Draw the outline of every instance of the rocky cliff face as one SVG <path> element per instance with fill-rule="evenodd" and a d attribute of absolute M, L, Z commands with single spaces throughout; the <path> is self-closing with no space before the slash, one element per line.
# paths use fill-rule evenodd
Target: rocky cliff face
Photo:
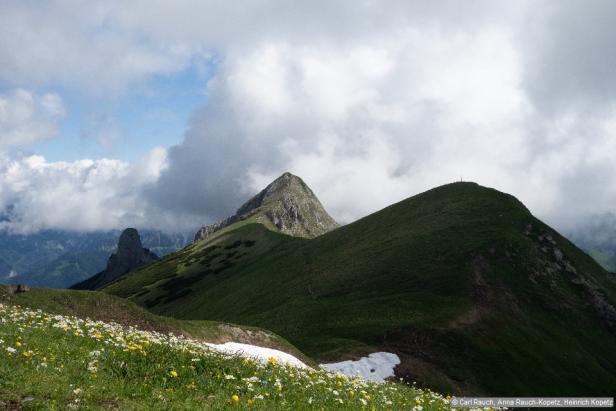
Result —
<path fill-rule="evenodd" d="M 138 231 L 133 228 L 127 228 L 121 234 L 118 242 L 117 251 L 109 257 L 106 269 L 90 278 L 74 285 L 69 288 L 74 289 L 80 289 L 95 290 L 109 283 L 131 271 L 143 265 L 159 260 L 158 256 L 142 246 L 141 240 Z"/>
<path fill-rule="evenodd" d="M 298 237 L 313 238 L 332 230 L 339 226 L 327 212 L 312 191 L 301 178 L 287 172 L 282 175 L 270 184 L 263 190 L 240 207 L 234 215 L 214 224 L 202 227 L 195 235 L 194 240 L 197 241 L 206 238 L 212 234 L 236 222 L 249 219 L 263 224 L 269 228 L 282 233 Z"/>

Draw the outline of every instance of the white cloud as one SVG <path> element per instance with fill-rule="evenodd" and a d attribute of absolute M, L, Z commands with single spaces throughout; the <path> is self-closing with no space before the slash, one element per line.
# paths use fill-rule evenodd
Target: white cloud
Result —
<path fill-rule="evenodd" d="M 604 105 L 615 101 L 616 95 L 616 73 L 613 69 L 616 63 L 616 54 L 612 40 L 616 35 L 616 26 L 613 21 L 616 16 L 616 3 L 610 0 L 566 1 L 544 0 L 539 7 L 535 7 L 526 24 L 520 28 L 520 48 L 524 54 L 525 77 L 525 88 L 537 106 L 547 116 L 563 110 L 589 110 L 593 112 L 601 110 Z"/>
<path fill-rule="evenodd" d="M 524 162 L 526 137 L 522 128 L 524 119 L 533 113 L 520 86 L 521 78 L 518 55 L 508 32 L 447 33 L 439 29 L 410 29 L 394 27 L 383 31 L 373 39 L 334 45 L 291 44 L 283 42 L 264 42 L 239 55 L 228 55 L 210 86 L 208 102 L 197 114 L 183 144 L 171 150 L 168 169 L 159 182 L 161 198 L 181 198 L 177 203 L 167 205 L 179 213 L 207 210 L 210 218 L 221 217 L 284 170 L 290 170 L 305 178 L 337 219 L 347 222 L 425 189 L 463 177 L 506 188 L 517 188 L 508 172 Z M 220 178 L 225 185 L 215 184 L 202 176 Z"/>
<path fill-rule="evenodd" d="M 50 138 L 58 132 L 59 122 L 64 115 L 64 109 L 61 97 L 53 93 L 38 95 L 23 89 L 17 89 L 10 93 L 0 94 L 0 150 L 18 146 L 26 146 Z"/>
<path fill-rule="evenodd" d="M 281 22 L 266 22 L 285 32 L 282 36 L 270 35 L 274 30 L 257 30 L 249 45 L 232 43 L 226 50 L 225 59 L 209 89 L 209 102 L 196 114 L 184 143 L 171 151 L 168 171 L 161 176 L 159 195 L 180 200 L 166 205 L 179 213 L 203 211 L 209 218 L 221 217 L 286 169 L 303 176 L 337 219 L 349 222 L 398 200 L 434 186 L 463 178 L 515 194 L 539 216 L 566 229 L 585 214 L 613 210 L 616 188 L 609 177 L 616 172 L 610 148 L 615 140 L 610 103 L 616 96 L 609 92 L 605 107 L 589 112 L 586 104 L 576 105 L 576 94 L 570 95 L 571 103 L 545 114 L 545 108 L 532 88 L 545 80 L 556 91 L 564 81 L 557 66 L 536 75 L 536 67 L 529 63 L 530 54 L 548 44 L 560 54 L 568 41 L 559 28 L 548 28 L 539 42 L 524 33 L 530 16 L 542 16 L 532 20 L 532 28 L 540 27 L 557 3 L 551 3 L 542 11 L 517 2 L 513 9 L 496 11 L 486 4 L 479 6 L 483 13 L 447 14 L 442 3 L 431 10 L 414 8 L 383 15 L 364 4 L 337 24 L 330 22 L 311 38 Z M 368 9 L 380 26 L 370 26 L 363 18 Z M 554 53 L 535 54 L 536 63 Z M 191 177 L 188 170 L 200 170 L 199 176 Z M 209 176 L 221 182 L 203 181 L 202 176 Z M 564 4 L 564 14 L 574 13 Z"/>
<path fill-rule="evenodd" d="M 177 229 L 179 225 L 168 225 L 169 218 L 142 201 L 143 191 L 151 184 L 155 183 L 165 166 L 167 152 L 162 148 L 155 148 L 139 162 L 132 164 L 117 160 L 82 160 L 71 162 L 48 162 L 45 158 L 35 155 L 20 157 L 9 156 L 5 154 L 0 155 L 0 208 L 5 211 L 3 220 L 0 224 L 0 229 L 21 233 L 35 232 L 44 229 L 61 229 L 91 231 L 95 230 L 120 229 L 130 226 L 151 227 L 159 227 L 157 218 L 161 218 L 160 227 L 171 230 Z"/>
<path fill-rule="evenodd" d="M 517 6 L 501 5 L 496 6 L 487 0 L 459 3 L 451 0 L 435 1 L 428 5 L 423 2 L 396 1 L 385 4 L 369 1 L 314 1 L 306 3 L 252 0 L 239 3 L 224 3 L 214 0 L 183 0 L 171 2 L 160 0 L 96 0 L 80 3 L 56 0 L 35 5 L 25 2 L 3 3 L 0 8 L 0 81 L 10 84 L 38 84 L 59 83 L 94 93 L 115 94 L 126 92 L 130 87 L 152 76 L 176 73 L 199 61 L 217 54 L 241 53 L 264 41 L 286 40 L 291 43 L 311 43 L 317 48 L 325 44 L 342 44 L 349 41 L 361 41 L 378 35 L 383 28 L 408 26 L 416 23 L 449 24 L 468 29 L 485 20 L 498 24 L 502 17 L 515 14 Z"/>
<path fill-rule="evenodd" d="M 1 6 L 0 21 L 0 67 L 0 81 L 10 84 L 30 84 L 39 85 L 59 83 L 97 94 L 122 94 L 131 83 L 138 83 L 152 75 L 174 73 L 186 68 L 197 51 L 187 46 L 173 42 L 156 42 L 117 23 L 119 8 L 124 2 L 100 2 L 75 3 L 63 1 L 54 1 L 35 5 L 24 2 L 6 3 Z"/>
<path fill-rule="evenodd" d="M 221 59 L 215 76 L 208 84 L 207 102 L 193 114 L 183 142 L 167 151 L 153 151 L 143 163 L 48 163 L 37 157 L 4 160 L 2 202 L 19 204 L 15 208 L 25 226 L 102 227 L 147 220 L 171 227 L 176 220 L 187 226 L 228 215 L 246 198 L 286 169 L 305 178 L 337 219 L 347 222 L 430 187 L 464 178 L 515 194 L 540 216 L 565 228 L 584 214 L 612 211 L 616 198 L 616 163 L 611 159 L 616 139 L 614 82 L 609 70 L 616 55 L 610 43 L 616 9 L 607 2 L 539 2 L 441 1 L 429 2 L 315 1 L 309 2 L 249 1 L 236 4 L 185 0 L 177 2 L 90 2 L 81 6 L 55 1 L 32 9 L 24 3 L 3 6 L 0 22 L 0 81 L 12 85 L 57 83 L 89 92 L 122 94 L 151 76 L 170 74 L 215 55 Z M 66 192 L 85 204 L 97 204 L 96 209 L 74 218 L 38 216 L 42 208 L 60 204 Z M 29 195 L 25 187 L 42 187 L 44 182 L 58 186 L 58 197 L 42 188 L 41 195 Z M 98 139 L 110 135 L 97 126 L 91 135 Z M 69 201 L 65 207 L 77 215 L 80 209 Z M 39 114 L 31 124 L 44 125 Z"/>

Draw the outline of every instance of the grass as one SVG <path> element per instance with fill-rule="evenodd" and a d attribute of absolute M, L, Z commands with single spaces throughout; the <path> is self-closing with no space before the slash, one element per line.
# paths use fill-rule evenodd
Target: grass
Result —
<path fill-rule="evenodd" d="M 432 392 L 394 383 L 378 384 L 331 374 L 321 370 L 296 368 L 280 364 L 273 358 L 264 363 L 248 358 L 224 355 L 212 351 L 198 341 L 106 323 L 50 314 L 41 311 L 0 304 L 0 407 L 11 409 L 106 409 L 139 410 L 226 409 L 309 410 L 384 410 L 391 409 L 436 410 L 449 409 L 449 400 Z"/>
<path fill-rule="evenodd" d="M 134 326 L 144 330 L 167 334 L 172 333 L 186 337 L 214 343 L 236 342 L 256 345 L 288 352 L 301 359 L 308 364 L 315 365 L 315 362 L 283 338 L 269 331 L 256 327 L 243 326 L 215 321 L 199 320 L 180 320 L 168 317 L 156 315 L 129 301 L 115 296 L 99 292 L 35 288 L 28 292 L 16 294 L 9 294 L 6 287 L 0 285 L 0 303 L 22 306 L 33 309 L 39 309 L 55 315 L 75 316 L 100 321 L 117 323 L 124 326 Z"/>
<path fill-rule="evenodd" d="M 299 239 L 271 232 L 261 225 L 244 222 L 125 277 L 105 288 L 105 292 L 125 297 L 157 313 L 184 319 L 210 319 L 242 323 L 271 329 L 317 360 L 352 358 L 377 350 L 396 352 L 403 359 L 397 375 L 444 392 L 502 395 L 608 395 L 616 384 L 615 331 L 597 304 L 616 305 L 616 282 L 594 260 L 536 218 L 514 197 L 470 183 L 456 183 L 430 190 L 312 240 Z"/>

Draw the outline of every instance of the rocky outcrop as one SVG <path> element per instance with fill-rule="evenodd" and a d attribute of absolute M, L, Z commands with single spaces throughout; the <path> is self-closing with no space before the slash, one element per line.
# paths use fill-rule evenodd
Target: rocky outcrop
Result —
<path fill-rule="evenodd" d="M 6 285 L 4 286 L 4 290 L 7 294 L 11 295 L 15 294 L 24 293 L 30 291 L 30 286 L 22 284 L 9 284 L 11 285 Z"/>
<path fill-rule="evenodd" d="M 94 290 L 98 289 L 131 271 L 146 264 L 159 260 L 158 256 L 142 246 L 141 240 L 138 231 L 133 228 L 127 228 L 121 234 L 118 243 L 117 252 L 109 257 L 106 269 L 90 278 L 74 285 L 70 287 L 71 289 Z"/>
<path fill-rule="evenodd" d="M 239 218 L 237 219 L 233 216 L 219 222 L 204 226 L 196 233 L 194 237 L 194 242 L 208 237 L 218 231 L 234 223 L 235 222 L 240 220 Z"/>
<path fill-rule="evenodd" d="M 214 233 L 236 222 L 251 219 L 275 231 L 298 237 L 313 238 L 334 229 L 339 226 L 325 210 L 319 200 L 302 179 L 290 173 L 286 172 L 241 206 L 234 215 L 216 223 L 201 228 L 194 237 L 194 241 L 205 239 Z"/>

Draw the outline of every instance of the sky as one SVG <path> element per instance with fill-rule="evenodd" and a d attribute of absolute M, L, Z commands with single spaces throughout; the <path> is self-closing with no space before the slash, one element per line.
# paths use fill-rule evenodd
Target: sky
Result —
<path fill-rule="evenodd" d="M 454 181 L 471 181 L 516 195 L 536 215 L 566 233 L 584 226 L 616 227 L 616 42 L 616 3 L 608 0 L 472 1 L 320 1 L 300 2 L 253 0 L 239 2 L 199 1 L 0 1 L 0 229 L 23 234 L 48 229 L 91 231 L 135 227 L 190 231 L 233 213 L 244 201 L 286 170 L 302 177 L 337 221 L 348 223 L 419 192 Z"/>

